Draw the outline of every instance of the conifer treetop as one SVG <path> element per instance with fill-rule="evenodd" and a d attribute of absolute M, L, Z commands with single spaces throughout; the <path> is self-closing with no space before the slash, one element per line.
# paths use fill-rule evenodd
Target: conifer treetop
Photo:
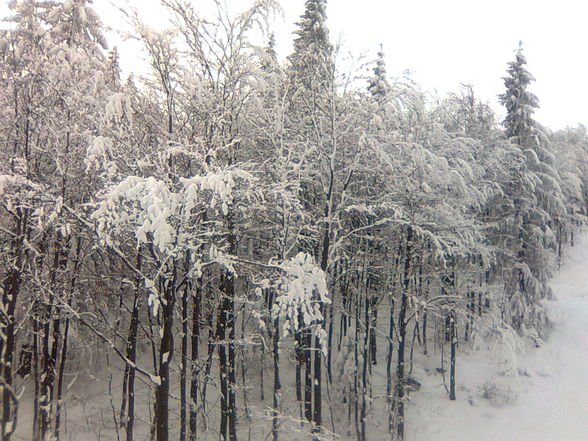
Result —
<path fill-rule="evenodd" d="M 294 33 L 296 37 L 293 44 L 294 49 L 289 58 L 292 76 L 295 81 L 300 83 L 308 89 L 314 89 L 313 86 L 320 85 L 330 78 L 333 72 L 333 65 L 332 61 L 333 47 L 329 40 L 329 33 L 326 24 L 326 0 L 305 0 L 305 11 L 297 24 L 298 28 Z"/>
<path fill-rule="evenodd" d="M 390 86 L 387 79 L 385 57 L 382 46 L 381 44 L 380 46 L 376 63 L 373 69 L 373 75 L 369 79 L 368 90 L 375 99 L 381 104 L 390 90 Z"/>
<path fill-rule="evenodd" d="M 526 68 L 526 59 L 523 53 L 521 42 L 516 53 L 515 60 L 508 63 L 507 76 L 503 77 L 506 90 L 504 94 L 499 95 L 500 103 L 506 107 L 507 113 L 504 123 L 507 137 L 520 145 L 531 145 L 535 136 L 535 122 L 533 119 L 534 109 L 539 108 L 539 100 L 535 95 L 526 89 L 535 79 Z"/>

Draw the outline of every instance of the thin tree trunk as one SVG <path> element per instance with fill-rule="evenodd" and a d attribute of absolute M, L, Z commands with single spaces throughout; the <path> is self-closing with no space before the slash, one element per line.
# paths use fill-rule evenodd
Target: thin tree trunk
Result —
<path fill-rule="evenodd" d="M 371 298 L 371 302 L 370 332 L 369 339 L 370 357 L 370 361 L 372 365 L 377 365 L 377 341 L 376 337 L 377 323 L 378 314 L 377 313 L 377 298 L 375 295 Z"/>
<path fill-rule="evenodd" d="M 22 213 L 19 207 L 16 229 L 17 234 L 12 246 L 14 261 L 8 270 L 2 285 L 2 307 L 6 313 L 0 315 L 0 326 L 3 336 L 0 340 L 0 359 L 2 363 L 0 370 L 3 382 L 8 386 L 2 391 L 2 424 L 0 429 L 1 439 L 9 441 L 15 429 L 14 420 L 16 416 L 18 402 L 14 398 L 7 389 L 12 386 L 12 369 L 14 357 L 15 345 L 16 317 L 15 319 L 16 306 L 22 281 L 22 269 L 25 258 L 24 244 L 28 212 Z"/>
<path fill-rule="evenodd" d="M 456 356 L 457 336 L 455 320 L 455 312 L 451 310 L 450 319 L 451 345 L 450 362 L 450 400 L 456 400 L 455 383 L 455 372 Z"/>
<path fill-rule="evenodd" d="M 39 409 L 40 413 L 39 422 L 39 434 L 41 441 L 47 439 L 51 430 L 51 419 L 53 412 L 53 397 L 55 382 L 57 355 L 59 340 L 60 323 L 59 312 L 55 312 L 57 318 L 51 319 L 54 313 L 53 304 L 56 300 L 53 292 L 51 289 L 48 303 L 45 308 L 43 331 L 42 358 L 41 369 L 42 367 Z M 60 245 L 56 239 L 52 266 L 50 270 L 50 286 L 57 289 L 57 271 L 60 264 Z M 51 334 L 54 338 L 51 342 Z"/>
<path fill-rule="evenodd" d="M 126 441 L 133 441 L 135 409 L 134 391 L 135 371 L 131 364 L 126 363 L 123 381 L 123 390 L 121 402 L 120 419 L 121 425 L 125 425 Z M 134 283 L 134 295 L 128 334 L 127 341 L 126 356 L 133 364 L 136 360 L 136 346 L 139 323 L 139 317 L 140 297 L 142 281 L 141 277 L 136 277 Z M 142 261 L 141 250 L 137 249 L 136 268 L 141 271 Z"/>
<path fill-rule="evenodd" d="M 328 331 L 327 354 L 327 381 L 332 385 L 332 363 L 333 341 L 333 334 L 334 312 L 332 304 L 328 305 L 329 319 Z"/>
<path fill-rule="evenodd" d="M 300 332 L 295 331 L 295 357 L 296 361 L 295 372 L 296 394 L 296 399 L 300 406 L 302 406 L 302 367 L 304 363 L 304 353 L 302 348 L 302 344 L 303 338 Z"/>
<path fill-rule="evenodd" d="M 360 417 L 358 404 L 359 402 L 358 398 L 360 393 L 359 388 L 359 348 L 360 334 L 359 330 L 361 310 L 361 299 L 359 295 L 355 295 L 355 333 L 354 356 L 354 374 L 353 393 L 350 397 L 350 406 L 353 406 L 354 422 L 356 432 L 358 439 L 361 439 Z M 356 283 L 359 289 L 359 275 L 357 275 Z"/>
<path fill-rule="evenodd" d="M 314 369 L 314 401 L 313 418 L 315 426 L 315 432 L 320 434 L 322 425 L 322 348 L 320 340 L 317 335 L 315 338 Z"/>
<path fill-rule="evenodd" d="M 69 316 L 66 320 L 64 331 L 63 340 L 57 386 L 57 399 L 55 421 L 55 437 L 56 441 L 59 441 L 60 437 L 62 402 L 63 382 L 65 367 L 67 359 L 68 344 L 68 340 L 70 324 L 70 319 Z M 73 274 L 70 285 L 70 292 L 68 296 L 67 302 L 70 303 L 76 284 L 80 266 L 81 265 L 80 258 L 82 247 L 82 239 L 78 236 L 76 250 L 75 261 L 71 270 Z"/>
<path fill-rule="evenodd" d="M 181 317 L 182 323 L 181 358 L 180 383 L 180 441 L 186 441 L 187 425 L 187 375 L 188 353 L 188 334 L 189 330 L 188 323 L 188 310 L 189 306 L 188 299 L 190 295 L 191 284 L 187 282 L 183 292 L 182 299 Z"/>
<path fill-rule="evenodd" d="M 65 366 L 67 360 L 68 340 L 70 320 L 71 319 L 67 318 L 65 324 L 61 354 L 60 366 L 59 369 L 57 385 L 57 398 L 55 420 L 55 440 L 58 441 L 60 440 L 60 432 L 61 418 L 62 402 L 63 380 L 64 376 Z"/>
<path fill-rule="evenodd" d="M 393 346 L 394 330 L 395 326 L 394 319 L 394 312 L 395 307 L 394 300 L 391 296 L 390 300 L 389 317 L 388 348 L 386 366 L 387 383 L 386 394 L 386 401 L 391 402 L 392 394 L 392 366 Z"/>
<path fill-rule="evenodd" d="M 235 369 L 235 351 L 234 347 L 235 331 L 234 298 L 234 279 L 232 275 L 227 272 L 224 282 L 224 295 L 220 312 L 218 330 L 218 337 L 221 342 L 219 346 L 220 377 L 221 391 L 221 415 L 220 436 L 221 440 L 225 440 L 236 441 L 236 407 L 235 384 L 236 380 Z"/>
<path fill-rule="evenodd" d="M 235 283 L 234 278 L 231 274 L 230 279 L 231 287 L 229 291 L 231 295 L 230 297 L 228 322 L 229 332 L 229 346 L 228 350 L 229 356 L 229 370 L 228 374 L 229 384 L 229 394 L 228 398 L 229 412 L 229 441 L 237 441 L 237 431 L 236 433 L 237 421 L 236 392 L 236 362 L 235 339 L 236 318 L 235 311 L 234 295 Z"/>
<path fill-rule="evenodd" d="M 422 343 L 423 345 L 423 354 L 426 355 L 428 354 L 427 343 L 427 311 L 425 310 L 423 314 L 422 337 L 423 337 Z"/>
<path fill-rule="evenodd" d="M 304 413 L 305 417 L 310 424 L 313 420 L 312 405 L 312 373 L 311 369 L 312 365 L 312 347 L 311 349 L 312 342 L 310 330 L 305 330 L 303 335 L 304 345 L 305 376 L 304 399 Z"/>
<path fill-rule="evenodd" d="M 38 421 L 39 409 L 40 383 L 39 366 L 39 324 L 35 314 L 35 306 L 33 309 L 33 316 L 32 320 L 33 324 L 33 363 L 32 367 L 34 382 L 34 397 L 33 408 L 32 437 L 34 441 L 38 441 L 39 431 Z"/>
<path fill-rule="evenodd" d="M 191 349 L 191 360 L 192 364 L 190 392 L 190 441 L 196 441 L 197 437 L 197 418 L 198 414 L 197 410 L 198 394 L 199 380 L 200 370 L 198 366 L 199 350 L 200 322 L 202 299 L 202 278 L 199 278 L 196 289 L 196 293 L 193 297 L 192 324 Z"/>
<path fill-rule="evenodd" d="M 400 440 L 404 439 L 404 405 L 405 383 L 405 356 L 406 324 L 406 316 L 408 305 L 408 301 L 410 274 L 410 265 L 412 245 L 412 228 L 408 225 L 406 237 L 406 247 L 401 302 L 398 320 L 399 340 L 398 346 L 397 361 L 396 390 L 395 397 L 397 424 L 396 434 Z"/>
<path fill-rule="evenodd" d="M 164 296 L 161 306 L 161 317 L 162 321 L 161 325 L 163 329 L 160 345 L 158 361 L 159 366 L 158 371 L 159 379 L 159 383 L 156 387 L 155 417 L 156 431 L 156 441 L 169 441 L 169 400 L 170 378 L 170 370 L 169 366 L 173 356 L 174 343 L 173 334 L 173 320 L 175 301 L 175 273 L 176 265 L 173 265 L 174 274 L 170 279 L 166 279 L 164 284 L 163 279 L 159 284 L 163 292 Z"/>
<path fill-rule="evenodd" d="M 360 441 L 366 441 L 366 425 L 367 403 L 366 397 L 367 393 L 368 371 L 370 359 L 370 342 L 371 335 L 370 318 L 370 302 L 367 296 L 367 289 L 366 291 L 366 296 L 364 302 L 364 306 L 365 312 L 364 316 L 365 324 L 365 329 L 363 345 L 362 387 L 361 394 L 361 401 L 360 422 L 361 426 Z"/>
<path fill-rule="evenodd" d="M 272 427 L 273 441 L 278 441 L 279 437 L 279 420 L 278 416 L 279 406 L 279 395 L 281 387 L 280 379 L 279 360 L 279 339 L 280 335 L 279 318 L 277 315 L 274 319 L 274 332 L 273 347 L 274 375 L 273 406 Z"/>

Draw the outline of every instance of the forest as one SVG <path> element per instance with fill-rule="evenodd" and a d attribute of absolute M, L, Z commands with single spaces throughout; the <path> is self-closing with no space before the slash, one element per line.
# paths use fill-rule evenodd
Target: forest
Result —
<path fill-rule="evenodd" d="M 125 14 L 144 50 L 147 72 L 121 72 L 119 51 L 108 46 L 105 26 L 89 0 L 11 0 L 11 14 L 0 26 L 0 434 L 2 441 L 127 440 L 274 440 L 402 440 L 418 422 L 407 417 L 412 395 L 420 392 L 423 374 L 442 377 L 447 401 L 460 399 L 459 374 L 455 367 L 461 352 L 481 343 L 542 346 L 551 327 L 542 302 L 552 296 L 549 282 L 588 214 L 588 133 L 582 125 L 553 132 L 533 119 L 540 100 L 527 89 L 534 80 L 520 46 L 504 70 L 504 92 L 497 98 L 507 113 L 502 122 L 468 84 L 439 99 L 421 90 L 411 77 L 389 78 L 383 49 L 368 65 L 351 72 L 328 35 L 327 0 L 307 0 L 293 37 L 293 52 L 280 62 L 269 22 L 279 5 L 271 0 L 258 0 L 237 15 L 230 15 L 224 2 L 211 0 L 212 13 L 201 12 L 196 1 L 160 0 L 172 17 L 167 31 L 152 30 L 134 13 Z M 505 358 L 504 374 L 517 367 Z"/>

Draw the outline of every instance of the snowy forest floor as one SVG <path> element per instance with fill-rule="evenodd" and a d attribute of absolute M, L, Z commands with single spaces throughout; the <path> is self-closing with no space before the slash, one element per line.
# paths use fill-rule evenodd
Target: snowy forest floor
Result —
<path fill-rule="evenodd" d="M 473 351 L 459 356 L 457 367 L 458 396 L 455 402 L 449 401 L 439 375 L 429 376 L 430 383 L 423 382 L 422 392 L 413 395 L 407 422 L 409 441 L 453 441 L 457 440 L 478 441 L 588 441 L 588 235 L 585 231 L 573 248 L 569 249 L 560 271 L 551 282 L 556 299 L 544 302 L 553 326 L 546 342 L 539 348 L 528 348 L 513 356 L 517 364 L 510 375 L 500 375 L 499 357 L 491 351 Z"/>
<path fill-rule="evenodd" d="M 457 361 L 457 401 L 450 401 L 441 374 L 436 371 L 440 364 L 441 352 L 431 343 L 428 356 L 423 355 L 420 345 L 415 347 L 412 377 L 421 383 L 420 391 L 410 393 L 406 417 L 407 441 L 588 441 L 588 387 L 588 232 L 583 232 L 576 241 L 576 246 L 568 250 L 560 271 L 551 282 L 556 299 L 545 301 L 545 307 L 552 324 L 546 342 L 536 349 L 528 339 L 526 348 L 519 339 L 505 332 L 492 334 L 488 329 L 495 329 L 492 317 L 482 317 L 478 326 L 478 336 L 468 342 L 460 340 Z M 80 376 L 66 395 L 66 427 L 64 441 L 109 441 L 117 439 L 112 423 L 113 408 L 118 409 L 122 365 L 111 356 L 112 372 L 105 366 L 104 354 L 95 354 L 101 362 L 94 370 L 89 366 L 95 361 L 79 360 Z M 381 441 L 390 439 L 387 429 L 387 407 L 381 393 L 385 388 L 385 364 L 382 359 L 374 370 L 374 401 L 367 437 L 368 441 Z M 148 439 L 152 397 L 139 378 L 137 388 L 137 439 Z M 15 440 L 30 440 L 32 407 L 29 387 L 19 415 L 19 427 Z M 249 436 L 238 439 L 262 440 L 271 429 L 267 421 L 256 420 L 262 423 L 249 430 Z M 309 439 L 309 434 L 284 429 L 279 440 Z M 342 441 L 355 440 L 353 429 L 340 434 Z M 255 413 L 264 403 L 249 401 L 249 410 Z M 173 422 L 171 439 L 177 439 L 177 417 Z M 292 379 L 293 372 L 284 372 L 284 379 Z M 200 439 L 213 439 L 214 430 Z M 448 354 L 444 353 L 444 367 L 448 369 Z M 210 389 L 210 400 L 216 400 L 214 388 Z M 110 372 L 114 373 L 112 385 L 108 387 Z"/>

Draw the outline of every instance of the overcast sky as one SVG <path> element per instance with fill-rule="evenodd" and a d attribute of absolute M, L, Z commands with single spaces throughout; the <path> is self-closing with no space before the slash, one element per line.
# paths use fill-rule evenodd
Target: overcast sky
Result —
<path fill-rule="evenodd" d="M 503 116 L 503 111 L 497 103 L 497 95 L 503 91 L 502 77 L 505 73 L 507 62 L 514 58 L 514 51 L 522 39 L 529 70 L 537 80 L 530 89 L 539 97 L 541 107 L 536 114 L 536 120 L 553 129 L 580 123 L 588 125 L 588 51 L 588 4 L 580 0 L 561 0 L 557 2 L 538 0 L 489 0 L 485 1 L 459 0 L 329 0 L 327 9 L 328 23 L 333 41 L 342 40 L 344 50 L 373 59 L 381 42 L 384 47 L 388 71 L 391 76 L 400 75 L 408 69 L 423 89 L 442 95 L 449 91 L 456 91 L 461 83 L 472 83 L 476 93 Z M 281 0 L 285 17 L 276 19 L 275 30 L 280 56 L 285 57 L 290 51 L 294 24 L 304 9 L 304 0 Z M 163 22 L 158 0 L 130 0 L 149 24 L 159 27 Z M 94 0 L 94 5 L 105 24 L 120 28 L 122 21 L 117 19 L 112 0 Z M 233 7 L 244 8 L 251 4 L 251 0 L 225 0 Z M 0 0 L 0 15 L 6 15 L 6 0 Z M 136 47 L 131 50 L 122 48 L 122 54 L 137 54 Z M 127 1 L 120 0 L 113 3 L 123 6 Z M 199 5 L 208 0 L 193 0 Z"/>

